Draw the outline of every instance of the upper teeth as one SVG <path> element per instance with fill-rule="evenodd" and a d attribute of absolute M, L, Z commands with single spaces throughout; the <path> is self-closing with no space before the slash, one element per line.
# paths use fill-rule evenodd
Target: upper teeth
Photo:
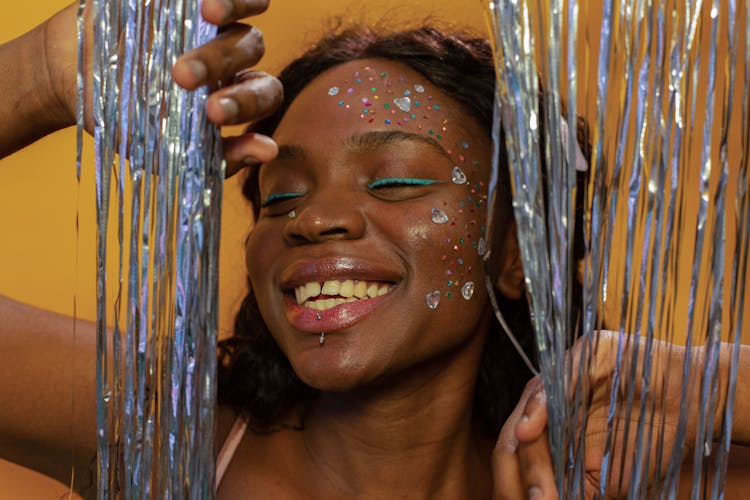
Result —
<path fill-rule="evenodd" d="M 340 281 L 336 280 L 330 280 L 322 283 L 318 282 L 310 282 L 295 288 L 295 296 L 298 304 L 315 309 L 321 310 L 330 308 L 345 302 L 351 302 L 359 299 L 376 297 L 390 292 L 390 285 L 377 282 L 373 282 L 349 280 Z M 340 296 L 335 298 L 329 298 L 312 301 L 311 299 L 320 295 L 333 296 Z"/>

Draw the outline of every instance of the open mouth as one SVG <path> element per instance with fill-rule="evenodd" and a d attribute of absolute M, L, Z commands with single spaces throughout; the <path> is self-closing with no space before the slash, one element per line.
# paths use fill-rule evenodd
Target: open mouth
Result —
<path fill-rule="evenodd" d="M 297 304 L 310 309 L 321 311 L 327 310 L 342 304 L 378 297 L 389 293 L 393 287 L 393 283 L 378 281 L 344 280 L 329 280 L 322 282 L 309 282 L 294 288 L 294 294 Z"/>

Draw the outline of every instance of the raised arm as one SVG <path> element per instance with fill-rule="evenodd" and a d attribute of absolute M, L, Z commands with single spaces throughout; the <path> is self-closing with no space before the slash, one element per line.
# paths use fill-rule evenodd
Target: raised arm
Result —
<path fill-rule="evenodd" d="M 63 10 L 38 27 L 0 47 L 0 130 L 0 159 L 54 131 L 75 124 L 77 93 L 77 1 Z M 265 51 L 262 35 L 257 29 L 236 21 L 263 12 L 267 9 L 270 0 L 205 0 L 202 4 L 202 14 L 207 21 L 221 26 L 221 33 L 212 41 L 182 56 L 173 69 L 174 80 L 189 91 L 207 85 L 213 87 L 224 83 L 209 98 L 206 106 L 208 118 L 217 125 L 234 125 L 254 121 L 271 113 L 281 102 L 283 90 L 277 79 L 261 71 L 247 70 L 259 62 Z M 272 139 L 257 134 L 250 133 L 224 139 L 224 150 L 229 176 L 243 167 L 272 160 L 278 151 Z M 85 104 L 86 128 L 92 130 L 91 96 L 87 90 Z M 91 59 L 90 49 L 86 48 L 87 61 Z M 85 74 L 90 77 L 90 63 Z"/>
<path fill-rule="evenodd" d="M 0 159 L 50 133 L 75 123 L 75 103 L 72 108 L 70 99 L 75 99 L 77 58 L 76 37 L 76 7 L 71 5 L 31 31 L 0 46 L 0 114 L 3 118 L 0 122 Z"/>

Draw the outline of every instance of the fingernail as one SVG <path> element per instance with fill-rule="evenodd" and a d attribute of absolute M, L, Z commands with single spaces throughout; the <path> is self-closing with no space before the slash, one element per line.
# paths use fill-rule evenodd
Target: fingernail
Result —
<path fill-rule="evenodd" d="M 230 18 L 234 11 L 234 4 L 229 0 L 216 0 L 221 5 L 224 12 L 222 19 L 226 21 Z"/>
<path fill-rule="evenodd" d="M 542 497 L 542 490 L 537 486 L 531 486 L 528 490 L 528 496 L 529 500 L 536 500 Z"/>
<path fill-rule="evenodd" d="M 225 115 L 225 120 L 233 118 L 237 116 L 239 112 L 239 108 L 237 103 L 234 99 L 230 98 L 223 98 L 218 101 L 223 110 Z"/>
<path fill-rule="evenodd" d="M 188 60 L 187 64 L 197 84 L 205 81 L 207 74 L 207 69 L 205 65 L 201 62 L 197 60 Z"/>
<path fill-rule="evenodd" d="M 243 158 L 241 162 L 243 166 L 247 167 L 254 166 L 255 166 L 261 163 L 258 159 L 252 156 L 248 156 L 244 158 Z"/>

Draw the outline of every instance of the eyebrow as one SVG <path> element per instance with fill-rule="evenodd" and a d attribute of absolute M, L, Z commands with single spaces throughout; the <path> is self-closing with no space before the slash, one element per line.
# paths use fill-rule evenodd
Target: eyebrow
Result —
<path fill-rule="evenodd" d="M 372 131 L 359 134 L 355 134 L 344 140 L 343 146 L 348 149 L 373 148 L 405 141 L 415 141 L 429 146 L 439 154 L 452 161 L 451 157 L 449 154 L 437 140 L 420 134 L 398 130 L 392 131 Z M 284 160 L 298 160 L 303 159 L 307 156 L 302 146 L 290 144 L 280 144 L 277 159 Z"/>

